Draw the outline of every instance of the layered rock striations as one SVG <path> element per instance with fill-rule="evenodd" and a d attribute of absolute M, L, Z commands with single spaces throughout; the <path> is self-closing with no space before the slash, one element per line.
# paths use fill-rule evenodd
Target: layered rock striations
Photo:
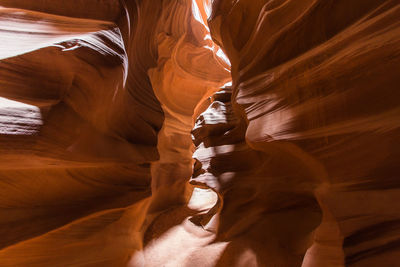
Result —
<path fill-rule="evenodd" d="M 88 12 L 76 13 L 71 9 L 53 13 L 49 3 L 35 4 L 5 1 L 6 8 L 1 9 L 2 60 L 0 64 L 0 85 L 2 121 L 1 150 L 1 239 L 0 266 L 116 266 L 125 264 L 133 250 L 141 248 L 141 229 L 151 193 L 150 161 L 157 160 L 157 131 L 162 127 L 163 113 L 146 73 L 149 66 L 154 65 L 152 28 L 156 28 L 156 22 L 145 21 L 149 28 L 146 32 L 140 25 L 144 23 L 137 18 L 130 20 L 127 13 L 150 8 L 143 4 L 119 8 L 118 20 L 108 21 L 107 8 L 93 17 Z M 76 9 L 85 10 L 89 7 L 83 1 L 75 1 Z M 142 35 L 142 40 L 134 39 L 135 35 Z M 142 46 L 141 53 L 134 50 Z"/>
<path fill-rule="evenodd" d="M 213 96 L 210 106 L 198 117 L 193 132 L 194 142 L 197 146 L 193 156 L 196 160 L 194 167 L 194 173 L 190 183 L 211 188 L 219 194 L 219 202 L 207 215 L 203 217 L 201 223 L 207 228 L 213 229 L 216 233 L 216 242 L 228 242 L 216 266 L 301 266 L 304 254 L 312 241 L 312 234 L 321 221 L 321 211 L 317 200 L 313 193 L 321 181 L 308 173 L 306 164 L 286 151 L 278 147 L 265 151 L 256 150 L 247 144 L 245 139 L 246 123 L 244 119 L 236 114 L 231 103 L 232 87 L 225 87 Z"/>
<path fill-rule="evenodd" d="M 190 134 L 193 124 L 193 115 L 197 106 L 201 100 L 208 97 L 230 79 L 229 64 L 217 55 L 219 48 L 212 41 L 202 15 L 195 12 L 198 8 L 195 2 L 167 1 L 163 7 L 163 14 L 160 19 L 156 40 L 158 47 L 158 60 L 157 67 L 149 69 L 149 75 L 155 94 L 160 102 L 165 118 L 162 128 L 158 135 L 158 150 L 160 154 L 160 159 L 152 165 L 153 206 L 155 210 L 167 208 L 178 203 L 187 203 L 187 182 L 192 173 L 192 160 L 193 146 Z"/>
<path fill-rule="evenodd" d="M 155 214 L 185 201 L 187 182 L 191 175 L 191 116 L 197 103 L 204 95 L 211 94 L 230 78 L 227 65 L 216 56 L 217 48 L 205 36 L 207 32 L 201 20 L 196 20 L 191 11 L 192 1 L 167 1 L 162 5 L 157 1 L 76 1 L 61 3 L 18 1 L 1 1 L 0 19 L 1 53 L 0 69 L 1 167 L 0 219 L 2 239 L 0 243 L 0 266 L 125 266 L 133 252 L 143 249 L 143 235 Z"/>
<path fill-rule="evenodd" d="M 214 1 L 209 24 L 213 38 L 224 49 L 232 64 L 232 103 L 235 116 L 241 118 L 246 124 L 243 136 L 246 146 L 228 147 L 221 146 L 229 132 L 229 123 L 205 122 L 211 133 L 208 138 L 213 140 L 207 149 L 202 145 L 197 151 L 206 172 L 193 179 L 204 181 L 214 188 L 227 176 L 231 184 L 227 192 L 221 195 L 222 203 L 218 233 L 222 238 L 234 233 L 226 230 L 224 220 L 235 226 L 239 238 L 245 238 L 255 229 L 260 229 L 248 243 L 240 243 L 240 250 L 252 249 L 257 258 L 256 266 L 358 266 L 397 265 L 399 252 L 397 231 L 399 219 L 397 169 L 400 159 L 398 152 L 399 116 L 398 72 L 400 39 L 399 14 L 400 6 L 397 1 L 271 1 L 222 1 Z M 260 175 L 256 183 L 238 170 L 241 166 Z M 252 245 L 263 233 L 267 234 L 256 245 Z M 250 149 L 250 155 L 234 156 Z M 236 171 L 228 175 L 229 168 Z M 258 166 L 249 166 L 247 161 Z M 218 133 L 215 137 L 211 129 Z"/>
<path fill-rule="evenodd" d="M 400 251 L 398 230 L 400 219 L 398 169 L 400 164 L 399 129 L 400 115 L 398 86 L 400 82 L 400 4 L 394 0 L 251 0 L 208 0 L 138 1 L 90 0 L 52 1 L 0 0 L 0 266 L 297 266 L 308 267 L 331 266 L 397 266 Z"/>

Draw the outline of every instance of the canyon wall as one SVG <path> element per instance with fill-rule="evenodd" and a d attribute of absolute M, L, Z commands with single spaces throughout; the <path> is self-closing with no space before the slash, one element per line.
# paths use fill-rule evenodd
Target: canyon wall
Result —
<path fill-rule="evenodd" d="M 191 189 L 187 183 L 191 175 L 193 146 L 189 135 L 193 125 L 191 116 L 199 100 L 210 95 L 230 79 L 228 65 L 216 55 L 218 48 L 212 42 L 202 18 L 192 15 L 192 1 L 111 1 L 75 1 L 0 1 L 0 57 L 0 137 L 1 143 L 0 192 L 0 266 L 125 266 L 133 253 L 143 249 L 143 237 L 147 226 L 157 214 L 168 208 L 186 203 Z"/>
<path fill-rule="evenodd" d="M 314 267 L 325 266 L 397 266 L 400 253 L 398 230 L 400 226 L 400 186 L 397 169 L 400 165 L 399 128 L 400 4 L 395 0 L 213 0 L 130 1 L 120 0 L 88 0 L 54 1 L 0 0 L 0 266 L 290 266 Z"/>
<path fill-rule="evenodd" d="M 221 91 L 223 102 L 218 95 L 207 112 L 200 116 L 194 131 L 198 147 L 194 155 L 198 162 L 192 182 L 207 185 L 217 191 L 221 200 L 217 240 L 230 241 L 225 253 L 229 262 L 222 266 L 394 266 L 398 264 L 399 249 L 399 187 L 397 167 L 400 163 L 398 138 L 400 117 L 398 87 L 400 83 L 399 67 L 400 59 L 400 4 L 396 1 L 284 1 L 220 1 L 213 2 L 209 24 L 214 41 L 223 48 L 230 60 L 233 81 L 230 104 L 227 92 Z M 221 114 L 217 118 L 211 114 Z"/>
<path fill-rule="evenodd" d="M 217 56 L 218 48 L 212 41 L 202 15 L 192 12 L 192 8 L 199 10 L 191 1 L 167 1 L 162 8 L 163 12 L 159 22 L 156 38 L 158 49 L 158 58 L 157 67 L 149 69 L 149 75 L 155 94 L 161 105 L 165 118 L 162 128 L 158 135 L 158 150 L 160 154 L 160 159 L 152 165 L 152 181 L 153 203 L 152 209 L 156 210 L 165 209 L 178 203 L 185 204 L 188 200 L 187 192 L 188 180 L 192 173 L 192 161 L 193 145 L 190 133 L 193 126 L 193 114 L 197 105 L 202 99 L 207 98 L 221 86 L 230 80 L 229 65 Z"/>

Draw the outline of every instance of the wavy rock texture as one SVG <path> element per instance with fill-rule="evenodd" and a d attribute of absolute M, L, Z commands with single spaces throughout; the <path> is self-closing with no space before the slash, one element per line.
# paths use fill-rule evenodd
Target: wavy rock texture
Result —
<path fill-rule="evenodd" d="M 113 266 L 124 265 L 132 251 L 141 247 L 140 229 L 144 220 L 151 192 L 150 187 L 151 179 L 149 163 L 158 158 L 157 145 L 157 132 L 162 126 L 163 114 L 146 74 L 148 67 L 157 63 L 152 54 L 152 27 L 156 28 L 156 22 L 146 21 L 149 29 L 145 32 L 137 19 L 129 21 L 125 15 L 119 15 L 119 21 L 94 20 L 84 12 L 80 14 L 71 9 L 53 15 L 49 3 L 31 4 L 21 1 L 9 3 L 10 7 L 1 9 L 1 31 L 2 41 L 0 71 L 0 96 L 16 101 L 3 100 L 1 110 L 4 123 L 1 138 L 1 239 L 0 266 Z M 146 9 L 146 5 L 125 7 L 125 12 L 132 12 L 136 9 Z M 87 9 L 86 2 L 75 1 L 77 9 Z M 106 19 L 108 15 L 104 6 L 104 14 L 97 14 L 95 19 Z M 142 35 L 142 41 L 135 40 L 135 35 Z"/>
<path fill-rule="evenodd" d="M 162 128 L 158 136 L 158 150 L 160 154 L 160 159 L 152 165 L 152 182 L 154 198 L 153 206 L 154 210 L 167 208 L 173 203 L 186 203 L 185 194 L 188 179 L 192 173 L 192 161 L 193 145 L 190 133 L 193 126 L 193 121 L 192 117 L 196 107 L 201 100 L 208 97 L 222 85 L 230 80 L 229 65 L 216 55 L 218 49 L 211 40 L 208 30 L 201 15 L 197 16 L 192 15 L 191 2 L 167 1 L 163 8 L 163 15 L 160 19 L 156 38 L 158 46 L 158 66 L 149 70 L 149 76 L 156 95 L 161 104 L 165 118 Z M 200 10 L 194 3 L 193 9 Z"/>
<path fill-rule="evenodd" d="M 191 148 L 190 131 L 193 125 L 191 116 L 199 100 L 213 93 L 230 78 L 228 66 L 216 56 L 218 49 L 211 41 L 201 16 L 196 19 L 191 12 L 192 1 L 166 1 L 162 4 L 158 1 L 71 1 L 67 3 L 50 1 L 0 1 L 0 47 L 0 138 L 1 142 L 0 189 L 0 221 L 2 238 L 0 242 L 0 266 L 125 266 L 133 252 L 143 249 L 143 236 L 156 214 L 175 205 L 180 205 L 187 199 L 186 184 L 191 175 Z"/>
<path fill-rule="evenodd" d="M 400 4 L 396 1 L 290 1 L 222 1 L 214 1 L 209 23 L 212 36 L 224 49 L 232 64 L 232 98 L 233 112 L 226 101 L 216 100 L 208 113 L 202 114 L 194 141 L 200 143 L 195 155 L 198 160 L 197 175 L 193 182 L 206 184 L 219 192 L 221 201 L 218 237 L 231 242 L 234 261 L 228 266 L 398 266 L 399 246 L 399 196 L 398 167 L 400 163 L 398 139 L 400 118 L 398 86 L 400 82 L 399 70 L 400 62 Z M 242 139 L 234 138 L 233 129 L 239 129 L 238 119 L 245 123 Z M 241 258 L 252 254 L 254 260 L 243 265 Z M 241 240 L 237 246 L 235 240 Z"/>
<path fill-rule="evenodd" d="M 203 226 L 215 228 L 217 234 L 216 242 L 229 242 L 216 265 L 220 266 L 300 266 L 305 252 L 311 240 L 311 234 L 321 221 L 321 212 L 317 200 L 312 193 L 318 184 L 318 179 L 313 178 L 307 170 L 305 164 L 286 151 L 278 148 L 265 152 L 254 149 L 245 142 L 246 123 L 243 118 L 236 115 L 231 104 L 232 87 L 225 87 L 214 96 L 210 105 L 198 118 L 193 131 L 194 141 L 197 147 L 193 156 L 196 160 L 193 176 L 191 182 L 197 185 L 210 187 L 218 193 L 220 201 L 213 211 L 219 211 L 217 216 L 210 213 L 202 219 Z"/>
<path fill-rule="evenodd" d="M 397 266 L 400 253 L 399 225 L 400 219 L 398 166 L 400 166 L 399 128 L 400 4 L 395 0 L 236 0 L 180 0 L 162 1 L 88 0 L 54 1 L 0 0 L 0 252 L 0 266 L 297 266 L 308 267 L 331 266 Z"/>

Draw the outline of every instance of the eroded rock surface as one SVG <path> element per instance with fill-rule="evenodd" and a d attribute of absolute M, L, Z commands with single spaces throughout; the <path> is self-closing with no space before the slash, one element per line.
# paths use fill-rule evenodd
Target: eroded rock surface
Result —
<path fill-rule="evenodd" d="M 398 229 L 400 220 L 398 167 L 400 163 L 399 130 L 400 4 L 395 0 L 215 0 L 127 1 L 123 0 L 53 1 L 0 0 L 0 266 L 297 266 L 308 267 L 331 266 L 398 266 L 400 253 Z"/>
<path fill-rule="evenodd" d="M 0 242 L 0 266 L 125 266 L 134 252 L 142 250 L 146 228 L 158 213 L 186 202 L 190 192 L 187 183 L 191 175 L 191 160 L 192 143 L 190 137 L 192 114 L 199 100 L 215 91 L 230 78 L 228 66 L 215 56 L 218 49 L 211 40 L 201 17 L 195 18 L 191 11 L 192 1 L 166 1 L 162 4 L 158 1 L 73 1 L 68 3 L 44 1 L 0 1 L 0 35 L 2 39 L 0 47 L 0 70 L 1 166 L 0 221 L 2 238 Z"/>
<path fill-rule="evenodd" d="M 239 171 L 234 171 L 230 193 L 222 208 L 219 229 L 222 235 L 226 235 L 223 220 L 226 215 L 230 224 L 245 218 L 250 230 L 242 232 L 244 237 L 259 226 L 258 236 L 270 233 L 253 248 L 259 264 L 268 266 L 358 266 L 397 265 L 400 251 L 397 230 L 399 221 L 398 202 L 400 195 L 398 179 L 399 153 L 399 92 L 400 30 L 399 23 L 400 5 L 397 1 L 228 1 L 214 1 L 209 23 L 213 39 L 223 47 L 232 64 L 233 91 L 232 98 L 235 114 L 247 123 L 244 135 L 246 151 L 250 147 L 253 154 L 266 155 L 260 164 L 249 155 L 232 158 L 244 147 L 230 150 L 229 160 L 223 150 L 218 157 L 219 144 L 210 146 L 209 160 L 212 177 L 205 180 L 220 181 L 229 163 L 233 169 L 247 165 L 247 160 L 259 166 L 254 168 L 261 176 L 257 183 L 243 182 L 250 192 L 240 215 L 240 202 L 245 191 L 239 181 L 244 176 L 234 177 Z M 315 212 L 322 212 L 321 224 L 314 218 L 299 207 L 313 207 Z M 307 246 L 311 246 L 303 259 L 297 257 L 304 253 Z M 280 231 L 287 226 L 296 231 Z M 269 248 L 270 238 L 277 238 Z M 256 241 L 258 237 L 251 237 L 249 243 Z M 241 250 L 252 247 L 241 244 Z M 258 220 L 250 219 L 258 212 Z M 245 225 L 238 225 L 235 229 L 244 229 Z M 259 195 L 264 195 L 262 201 L 258 204 Z M 293 216 L 289 216 L 289 209 L 293 210 Z M 305 233 L 313 234 L 309 239 Z M 287 201 L 291 205 L 281 205 Z"/>

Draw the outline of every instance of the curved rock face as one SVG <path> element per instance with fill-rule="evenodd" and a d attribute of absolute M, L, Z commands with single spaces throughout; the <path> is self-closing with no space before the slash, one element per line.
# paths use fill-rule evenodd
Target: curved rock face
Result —
<path fill-rule="evenodd" d="M 0 0 L 0 262 L 0 266 L 278 266 L 397 266 L 400 253 L 398 229 L 400 220 L 398 165 L 400 166 L 399 128 L 400 4 L 395 0 L 237 0 L 182 0 L 160 1 L 90 0 L 52 1 Z"/>
<path fill-rule="evenodd" d="M 220 201 L 214 210 L 219 212 L 216 218 L 205 217 L 202 222 L 206 226 L 217 223 L 216 240 L 220 242 L 229 242 L 218 262 L 222 266 L 301 266 L 304 254 L 312 240 L 312 233 L 321 221 L 321 211 L 316 198 L 313 193 L 319 182 L 317 178 L 311 176 L 305 163 L 285 150 L 278 147 L 273 147 L 267 151 L 256 150 L 247 144 L 245 140 L 246 124 L 244 119 L 235 114 L 231 103 L 232 87 L 225 87 L 215 95 L 209 107 L 198 117 L 193 131 L 194 141 L 197 147 L 193 156 L 196 160 L 193 176 L 191 182 L 196 185 L 207 186 L 218 192 Z"/>
<path fill-rule="evenodd" d="M 147 73 L 148 67 L 156 65 L 156 57 L 152 54 L 156 48 L 153 36 L 157 21 L 130 19 L 127 14 L 151 8 L 151 3 L 118 7 L 117 19 L 111 21 L 107 6 L 93 16 L 89 12 L 75 13 L 73 9 L 50 8 L 50 3 L 26 3 L 27 1 L 2 1 L 7 8 L 1 8 L 0 33 L 2 37 L 0 72 L 0 86 L 2 123 L 1 140 L 1 201 L 1 239 L 0 266 L 101 266 L 124 265 L 133 250 L 141 247 L 140 229 L 143 223 L 151 191 L 150 162 L 158 159 L 157 144 L 157 132 L 162 127 L 163 115 L 161 107 L 153 92 Z M 96 2 L 75 1 L 75 9 L 86 10 L 91 3 L 93 9 Z M 147 24 L 148 30 L 143 29 L 143 23 Z M 135 39 L 138 34 L 142 40 Z"/>
<path fill-rule="evenodd" d="M 0 110 L 1 168 L 0 219 L 2 239 L 0 243 L 0 266 L 124 266 L 133 252 L 143 248 L 143 232 L 156 213 L 186 201 L 186 184 L 191 175 L 191 116 L 198 102 L 215 91 L 230 78 L 228 66 L 216 56 L 218 49 L 211 40 L 201 17 L 196 20 L 191 11 L 192 1 L 167 1 L 162 5 L 157 1 L 74 1 L 66 3 L 45 1 L 0 1 L 0 35 L 2 39 L 0 51 Z"/>
<path fill-rule="evenodd" d="M 158 136 L 158 150 L 160 154 L 160 159 L 152 165 L 153 208 L 157 210 L 167 208 L 174 204 L 181 202 L 183 204 L 187 202 L 185 194 L 188 179 L 192 173 L 192 160 L 193 146 L 190 134 L 193 124 L 192 117 L 196 107 L 201 100 L 208 97 L 230 79 L 229 66 L 220 58 L 216 54 L 219 48 L 212 42 L 207 27 L 204 23 L 202 16 L 193 16 L 191 2 L 168 1 L 163 7 L 163 15 L 160 19 L 156 40 L 158 45 L 158 66 L 149 70 L 149 76 L 156 95 L 161 104 L 165 118 L 163 126 Z M 194 2 L 193 9 L 199 9 Z"/>
<path fill-rule="evenodd" d="M 219 233 L 224 238 L 237 232 L 244 239 L 254 230 L 256 234 L 248 238 L 248 246 L 240 244 L 241 250 L 253 249 L 259 264 L 269 266 L 356 266 L 397 265 L 399 253 L 397 229 L 399 225 L 399 185 L 397 177 L 400 158 L 398 153 L 399 121 L 399 95 L 396 89 L 400 81 L 398 72 L 400 39 L 399 15 L 400 6 L 397 1 L 267 1 L 222 1 L 215 1 L 209 23 L 213 38 L 223 47 L 232 63 L 232 102 L 236 116 L 247 122 L 244 137 L 246 144 L 228 148 L 219 144 L 230 132 L 230 127 L 223 129 L 223 122 L 206 122 L 214 139 L 206 150 L 202 145 L 196 153 L 202 156 L 208 153 L 207 172 L 197 177 L 212 182 L 211 187 L 221 186 L 220 180 L 230 179 L 231 188 L 225 193 L 220 217 Z M 251 178 L 238 174 L 243 163 L 243 170 L 251 170 L 261 176 L 252 185 Z M 253 247 L 251 246 L 263 233 L 267 235 Z M 255 155 L 263 155 L 261 161 L 257 161 Z M 233 226 L 227 228 L 224 220 Z M 214 128 L 219 137 L 213 136 Z M 217 100 L 215 108 L 221 106 Z M 235 171 L 228 175 L 228 169 Z M 206 160 L 200 159 L 203 166 Z M 322 210 L 322 219 L 318 215 Z"/>

